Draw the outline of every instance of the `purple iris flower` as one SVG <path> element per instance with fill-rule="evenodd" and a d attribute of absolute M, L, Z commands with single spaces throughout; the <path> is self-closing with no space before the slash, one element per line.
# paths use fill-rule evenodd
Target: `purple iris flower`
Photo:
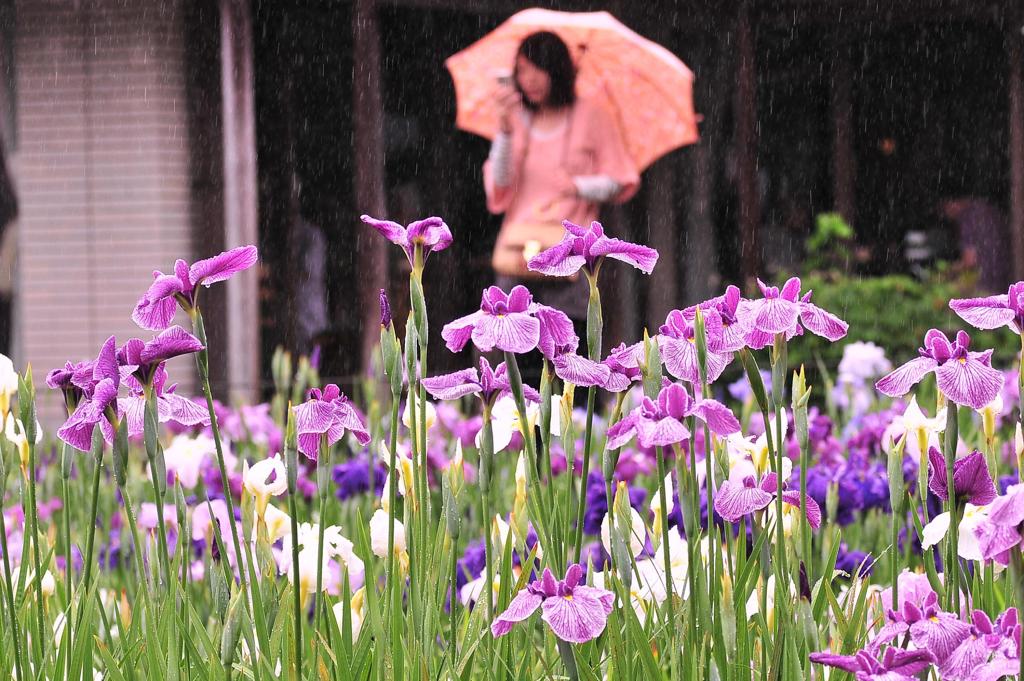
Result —
<path fill-rule="evenodd" d="M 207 408 L 190 399 L 175 393 L 176 385 L 166 386 L 168 375 L 162 363 L 156 366 L 151 382 L 151 386 L 156 400 L 158 422 L 164 423 L 170 421 L 189 427 L 199 425 L 206 426 L 211 423 Z M 119 398 L 119 406 L 127 422 L 128 434 L 133 437 L 144 433 L 144 423 L 146 398 L 143 385 L 130 375 L 125 382 L 129 389 L 129 396 Z"/>
<path fill-rule="evenodd" d="M 556 375 L 565 382 L 581 387 L 604 386 L 609 382 L 611 375 L 611 370 L 606 364 L 593 361 L 568 350 L 557 354 L 552 359 L 552 364 Z"/>
<path fill-rule="evenodd" d="M 918 648 L 930 651 L 939 665 L 943 664 L 968 635 L 971 627 L 954 614 L 942 611 L 938 605 L 938 596 L 933 592 L 927 595 L 920 611 L 910 602 L 904 602 L 905 620 L 909 626 L 911 639 Z"/>
<path fill-rule="evenodd" d="M 486 358 L 481 357 L 479 361 L 479 370 L 472 368 L 424 379 L 421 385 L 436 399 L 447 401 L 459 399 L 467 395 L 477 394 L 484 403 L 491 405 L 500 397 L 511 393 L 511 387 L 505 363 L 499 364 L 494 370 Z M 536 390 L 524 383 L 523 387 L 525 399 L 539 403 L 540 397 Z"/>
<path fill-rule="evenodd" d="M 144 386 L 151 384 L 158 370 L 168 359 L 202 350 L 204 346 L 197 338 L 175 324 L 161 332 L 151 340 L 147 342 L 134 338 L 126 342 L 117 352 L 117 360 L 123 373 L 129 374 Z"/>
<path fill-rule="evenodd" d="M 931 372 L 935 372 L 938 388 L 953 402 L 979 410 L 994 399 L 1004 384 L 1002 374 L 991 367 L 992 349 L 981 353 L 969 351 L 970 337 L 965 331 L 958 331 L 955 343 L 950 343 L 946 335 L 936 329 L 930 329 L 926 334 L 923 348 L 918 349 L 920 356 L 906 363 L 877 382 L 875 387 L 884 394 L 893 397 L 900 397 L 908 393 L 912 387 Z"/>
<path fill-rule="evenodd" d="M 940 666 L 943 679 L 960 680 L 972 679 L 977 670 L 994 662 L 1000 657 L 1014 650 L 1019 639 L 1019 627 L 1016 608 L 1010 608 L 1001 615 L 994 624 L 984 611 L 974 610 L 969 635 L 957 647 Z M 1018 668 L 1020 660 L 1016 660 Z"/>
<path fill-rule="evenodd" d="M 682 310 L 673 310 L 668 315 L 665 323 L 659 329 L 659 349 L 666 368 L 671 375 L 695 385 L 700 384 L 698 356 L 695 334 L 695 317 L 688 318 Z M 705 317 L 705 327 L 708 339 L 706 360 L 707 380 L 709 384 L 718 379 L 733 358 L 732 352 L 718 352 L 711 350 L 713 346 L 721 346 L 719 339 L 722 335 L 720 320 L 716 314 Z"/>
<path fill-rule="evenodd" d="M 93 363 L 88 361 L 75 363 L 68 361 L 63 368 L 53 369 L 47 374 L 46 383 L 49 388 L 62 391 L 64 396 L 66 406 L 69 413 L 73 412 L 84 395 L 85 388 L 92 386 Z"/>
<path fill-rule="evenodd" d="M 537 304 L 532 304 L 529 310 L 539 323 L 539 333 L 537 347 L 545 358 L 552 360 L 562 354 L 576 352 L 579 344 L 579 339 L 574 329 L 573 323 L 565 313 L 553 307 Z"/>
<path fill-rule="evenodd" d="M 524 353 L 536 348 L 540 338 L 540 322 L 532 313 L 532 296 L 524 286 L 517 285 L 507 294 L 495 285 L 484 290 L 479 310 L 449 323 L 442 329 L 442 336 L 451 352 L 460 352 L 470 339 L 483 352 L 488 352 L 496 347 L 501 350 L 517 353 Z"/>
<path fill-rule="evenodd" d="M 337 487 L 336 497 L 343 501 L 370 491 L 370 464 L 374 464 L 373 475 L 374 487 L 373 491 L 378 498 L 383 490 L 383 484 L 388 472 L 386 466 L 380 462 L 372 462 L 368 455 L 364 454 L 334 467 L 332 477 Z"/>
<path fill-rule="evenodd" d="M 781 291 L 775 286 L 770 287 L 758 279 L 763 298 L 755 301 L 744 301 L 739 304 L 739 314 L 746 318 L 745 323 L 750 329 L 746 340 L 747 346 L 753 349 L 760 349 L 772 344 L 776 335 L 785 333 L 787 339 L 802 334 L 804 328 L 833 342 L 845 337 L 849 325 L 834 315 L 810 303 L 812 292 L 808 292 L 801 297 L 801 280 L 795 277 L 787 280 Z"/>
<path fill-rule="evenodd" d="M 969 455 L 954 462 L 953 474 L 954 490 L 957 502 L 965 501 L 977 506 L 985 506 L 994 500 L 997 495 L 994 483 L 989 473 L 985 459 L 979 451 L 975 450 Z M 930 466 L 929 489 L 944 502 L 948 500 L 948 480 L 945 460 L 942 453 L 935 447 L 931 447 L 928 454 Z"/>
<path fill-rule="evenodd" d="M 724 481 L 719 489 L 714 501 L 715 511 L 729 522 L 737 522 L 741 517 L 768 507 L 776 498 L 778 491 L 777 474 L 772 472 L 766 474 L 759 483 L 751 476 L 746 476 L 741 483 L 730 480 Z M 813 498 L 808 495 L 805 514 L 811 527 L 816 530 L 820 525 L 821 519 L 820 508 Z M 786 504 L 800 509 L 800 492 L 782 489 L 782 500 Z"/>
<path fill-rule="evenodd" d="M 627 391 L 634 382 L 641 380 L 642 376 L 639 366 L 639 353 L 643 353 L 642 344 L 636 344 L 630 347 L 622 343 L 612 350 L 602 363 L 609 368 L 609 377 L 601 387 L 610 392 L 617 393 Z"/>
<path fill-rule="evenodd" d="M 309 398 L 305 403 L 294 407 L 299 450 L 310 459 L 315 461 L 318 456 L 321 436 L 326 435 L 328 447 L 342 438 L 346 430 L 351 431 L 362 446 L 370 441 L 370 435 L 357 412 L 347 397 L 343 395 L 336 384 L 328 384 L 322 391 L 318 388 L 309 389 Z"/>
<path fill-rule="evenodd" d="M 655 402 L 647 397 L 629 414 L 607 430 L 607 446 L 611 449 L 616 449 L 626 444 L 635 436 L 642 447 L 649 447 L 674 445 L 689 438 L 689 431 L 682 421 L 685 417 L 694 416 L 705 422 L 713 432 L 723 437 L 740 430 L 740 424 L 729 408 L 712 399 L 694 400 L 683 385 L 666 381 Z"/>
<path fill-rule="evenodd" d="M 860 651 L 854 656 L 837 655 L 829 653 L 813 653 L 809 656 L 811 662 L 841 669 L 855 675 L 856 681 L 916 681 L 919 674 L 929 668 L 934 661 L 934 656 L 927 650 L 908 651 L 891 647 L 886 650 L 881 661 L 866 651 Z"/>
<path fill-rule="evenodd" d="M 456 580 L 457 587 L 460 588 L 470 581 L 477 578 L 483 573 L 486 563 L 486 552 L 484 539 L 480 538 L 469 542 L 462 557 L 457 561 Z"/>
<path fill-rule="evenodd" d="M 1006 566 L 1010 560 L 1009 550 L 1021 545 L 1024 540 L 1024 484 L 1017 484 L 1009 487 L 1006 495 L 1000 496 L 993 501 L 987 517 L 975 530 L 982 556 L 987 560 L 995 560 Z"/>
<path fill-rule="evenodd" d="M 414 264 L 416 246 L 422 247 L 424 262 L 429 253 L 443 250 L 450 246 L 453 241 L 452 233 L 441 217 L 430 217 L 413 222 L 405 227 L 392 221 L 374 218 L 368 215 L 362 215 L 361 220 L 375 229 L 393 243 L 401 247 L 407 256 L 410 264 Z"/>
<path fill-rule="evenodd" d="M 491 626 L 492 636 L 499 637 L 508 633 L 515 624 L 528 618 L 540 607 L 543 612 L 542 617 L 559 639 L 572 643 L 584 643 L 597 637 L 604 629 L 614 604 L 614 594 L 607 590 L 587 586 L 580 583 L 585 571 L 579 564 L 573 564 L 567 570 L 564 579 L 558 581 L 546 567 L 541 578 L 532 582 L 514 597 L 506 610 L 495 619 Z"/>
<path fill-rule="evenodd" d="M 115 427 L 119 418 L 117 395 L 120 384 L 120 374 L 116 358 L 116 339 L 111 335 L 105 342 L 96 360 L 88 364 L 92 367 L 91 377 L 86 381 L 83 371 L 81 386 L 83 399 L 58 431 L 58 437 L 67 444 L 82 451 L 87 451 L 91 448 L 92 434 L 95 426 L 99 424 L 105 440 L 109 443 L 113 442 Z"/>
<path fill-rule="evenodd" d="M 739 288 L 730 284 L 724 294 L 683 310 L 683 314 L 687 319 L 694 320 L 698 306 L 704 312 L 706 325 L 713 324 L 717 333 L 708 336 L 708 349 L 718 353 L 729 353 L 738 351 L 746 346 L 746 338 L 750 330 L 749 326 L 752 319 L 750 316 L 741 316 L 740 311 L 742 300 Z M 709 322 L 709 317 L 714 320 Z"/>
<path fill-rule="evenodd" d="M 258 255 L 256 247 L 250 245 L 235 248 L 208 259 L 200 260 L 191 265 L 180 259 L 175 262 L 174 274 L 166 275 L 159 271 L 154 271 L 154 280 L 147 291 L 139 300 L 132 314 L 132 319 L 142 328 L 152 330 L 166 329 L 170 325 L 179 304 L 187 314 L 192 314 L 196 306 L 200 285 L 208 286 L 227 279 L 234 275 L 251 267 L 256 263 Z"/>
<path fill-rule="evenodd" d="M 451 352 L 460 352 L 470 340 L 484 353 L 495 349 L 522 354 L 537 348 L 549 359 L 568 351 L 574 351 L 578 345 L 579 340 L 573 330 L 572 322 L 566 314 L 554 308 L 533 303 L 533 297 L 525 286 L 517 285 L 507 294 L 496 285 L 484 289 L 479 310 L 449 323 L 442 329 L 442 337 Z"/>
<path fill-rule="evenodd" d="M 554 246 L 539 253 L 528 261 L 528 269 L 551 276 L 571 276 L 584 267 L 588 276 L 595 276 L 599 271 L 603 258 L 607 257 L 628 263 L 646 274 L 650 274 L 658 259 L 659 255 L 655 249 L 614 238 L 606 237 L 603 226 L 595 220 L 588 229 L 565 220 L 563 224 L 565 231 L 562 241 Z"/>
<path fill-rule="evenodd" d="M 949 307 L 966 321 L 977 328 L 985 330 L 1007 326 L 1019 334 L 1024 333 L 1024 280 L 1010 286 L 1007 294 L 976 298 L 950 300 Z"/>

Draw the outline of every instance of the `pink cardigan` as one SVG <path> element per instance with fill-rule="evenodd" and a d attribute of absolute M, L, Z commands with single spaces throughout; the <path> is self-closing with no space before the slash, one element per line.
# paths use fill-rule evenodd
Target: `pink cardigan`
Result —
<path fill-rule="evenodd" d="M 522 275 L 526 273 L 524 247 L 528 258 L 536 250 L 550 247 L 560 241 L 564 232 L 561 222 L 565 219 L 585 226 L 598 217 L 599 204 L 578 198 L 559 197 L 554 189 L 560 178 L 593 175 L 610 176 L 622 188 L 613 202 L 620 203 L 632 198 L 639 186 L 639 174 L 634 163 L 627 153 L 617 127 L 607 110 L 595 102 L 579 98 L 572 110 L 568 124 L 548 136 L 531 135 L 528 115 L 515 116 L 513 120 L 510 184 L 505 187 L 495 186 L 490 160 L 484 164 L 483 173 L 488 210 L 495 214 L 505 213 L 505 217 L 496 243 L 492 264 L 497 274 Z"/>

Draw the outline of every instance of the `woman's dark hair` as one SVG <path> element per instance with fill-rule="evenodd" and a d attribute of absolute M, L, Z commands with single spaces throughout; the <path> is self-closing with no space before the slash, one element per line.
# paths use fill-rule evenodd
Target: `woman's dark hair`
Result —
<path fill-rule="evenodd" d="M 576 102 L 575 84 L 576 71 L 567 46 L 557 34 L 547 31 L 540 31 L 532 34 L 524 39 L 516 55 L 525 57 L 528 61 L 548 74 L 551 82 L 547 105 L 554 107 L 570 106 Z M 533 111 L 537 106 L 528 100 L 519 85 L 518 78 L 514 78 L 515 87 L 522 97 L 523 105 Z"/>

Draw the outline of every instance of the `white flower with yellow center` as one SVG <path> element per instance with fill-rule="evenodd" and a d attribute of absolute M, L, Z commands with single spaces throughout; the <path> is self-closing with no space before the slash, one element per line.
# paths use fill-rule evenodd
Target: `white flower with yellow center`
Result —
<path fill-rule="evenodd" d="M 994 400 L 984 406 L 980 409 L 976 410 L 982 417 L 982 429 L 987 443 L 991 443 L 995 440 L 997 421 L 1002 415 L 1004 410 L 1004 403 L 1001 395 L 997 394 Z"/>
<path fill-rule="evenodd" d="M 395 465 L 398 475 L 398 483 L 397 494 L 405 498 L 415 500 L 415 478 L 412 459 L 398 446 L 395 455 Z M 389 511 L 390 505 L 390 491 L 395 471 L 388 471 L 382 490 L 381 499 L 382 506 L 385 512 Z M 390 466 L 390 452 L 386 444 L 381 443 L 380 457 L 386 464 Z"/>
<path fill-rule="evenodd" d="M 0 420 L 3 420 L 6 415 L 10 410 L 11 398 L 17 393 L 18 387 L 18 375 L 10 358 L 0 353 Z"/>
<path fill-rule="evenodd" d="M 982 561 L 983 559 L 978 540 L 973 530 L 983 523 L 988 517 L 988 506 L 976 506 L 967 502 L 959 525 L 958 544 L 957 548 L 959 556 L 965 560 Z M 950 512 L 944 512 L 935 516 L 923 529 L 922 548 L 927 549 L 937 544 L 947 535 L 950 525 Z"/>
<path fill-rule="evenodd" d="M 6 423 L 3 432 L 5 438 L 14 445 L 18 452 L 20 463 L 22 470 L 27 471 L 29 464 L 29 447 L 24 426 L 21 420 L 9 415 L 6 419 Z M 36 425 L 36 433 L 35 444 L 38 445 L 42 440 L 42 429 L 37 420 Z"/>
<path fill-rule="evenodd" d="M 494 452 L 498 453 L 509 446 L 515 433 L 521 433 L 523 420 L 512 397 L 507 395 L 498 399 L 491 411 Z M 562 403 L 562 395 L 552 395 L 550 434 L 556 437 L 561 437 Z M 527 432 L 532 432 L 536 426 L 540 415 L 540 409 L 537 403 L 527 402 L 526 407 L 526 416 Z M 482 441 L 482 431 L 476 435 L 476 446 L 480 448 Z"/>
<path fill-rule="evenodd" d="M 278 496 L 287 491 L 287 483 L 285 467 L 278 453 L 273 457 L 262 460 L 250 467 L 245 463 L 243 467 L 243 484 L 246 491 L 253 496 L 258 517 L 262 517 L 271 496 Z"/>
<path fill-rule="evenodd" d="M 907 443 L 905 451 L 909 454 L 916 455 L 920 458 L 926 457 L 929 447 L 938 444 L 938 434 L 945 430 L 947 413 L 945 406 L 939 409 L 935 417 L 929 418 L 920 408 L 914 395 L 901 417 L 897 416 L 894 420 L 888 438 L 884 438 L 887 448 L 896 438 L 892 435 L 901 431 L 906 435 Z"/>
<path fill-rule="evenodd" d="M 354 641 L 358 638 L 365 616 L 365 587 L 361 587 L 352 594 L 350 601 L 347 605 L 349 611 L 352 631 L 352 640 Z M 343 602 L 339 602 L 334 605 L 332 609 L 338 624 L 339 631 L 342 629 L 346 604 Z"/>
<path fill-rule="evenodd" d="M 374 554 L 381 558 L 387 558 L 388 552 L 389 518 L 388 513 L 378 508 L 372 516 L 369 524 L 371 549 Z M 403 571 L 408 565 L 406 531 L 403 523 L 396 518 L 394 522 L 394 553 Z"/>

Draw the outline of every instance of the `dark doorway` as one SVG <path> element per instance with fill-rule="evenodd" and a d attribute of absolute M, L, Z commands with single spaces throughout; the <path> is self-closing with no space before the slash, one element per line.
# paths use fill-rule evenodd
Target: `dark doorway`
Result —
<path fill-rule="evenodd" d="M 938 23 L 912 26 L 904 25 L 864 37 L 854 67 L 857 102 L 855 138 L 858 176 L 857 227 L 860 240 L 873 250 L 872 272 L 894 271 L 905 267 L 907 232 L 926 234 L 935 258 L 958 258 L 957 233 L 943 222 L 942 205 L 955 197 L 974 197 L 1002 207 L 1006 199 L 1006 87 L 1002 38 L 997 26 L 971 23 Z"/>

